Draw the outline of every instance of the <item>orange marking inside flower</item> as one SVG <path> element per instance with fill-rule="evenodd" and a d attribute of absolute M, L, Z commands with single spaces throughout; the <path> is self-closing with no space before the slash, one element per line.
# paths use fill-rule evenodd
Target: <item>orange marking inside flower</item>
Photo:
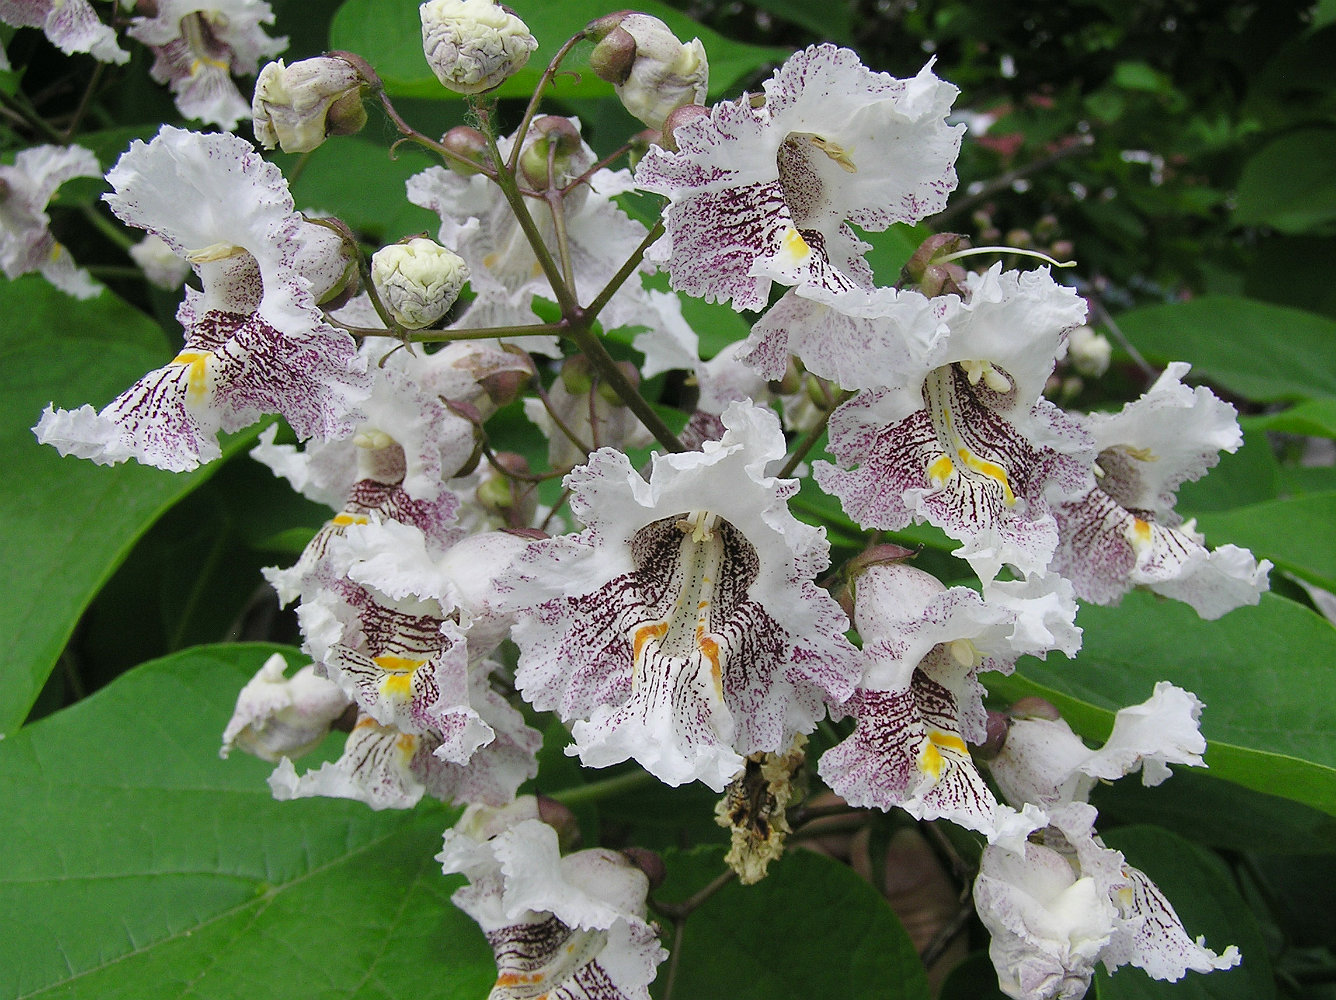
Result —
<path fill-rule="evenodd" d="M 696 646 L 710 664 L 711 674 L 716 690 L 722 697 L 722 673 L 720 659 L 720 650 L 717 642 L 705 634 L 703 625 L 696 628 Z"/>
<path fill-rule="evenodd" d="M 668 624 L 660 622 L 640 627 L 635 632 L 633 640 L 633 658 L 639 660 L 644 644 L 651 640 L 661 640 L 668 630 Z"/>
<path fill-rule="evenodd" d="M 544 972 L 523 973 L 513 972 L 503 972 L 498 976 L 495 984 L 495 988 L 511 987 L 519 985 L 530 985 L 542 982 L 544 978 Z"/>

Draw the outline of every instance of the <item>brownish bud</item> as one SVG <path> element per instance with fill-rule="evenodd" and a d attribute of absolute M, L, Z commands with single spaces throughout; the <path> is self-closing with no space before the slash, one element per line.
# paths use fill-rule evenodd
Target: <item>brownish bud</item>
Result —
<path fill-rule="evenodd" d="M 480 130 L 461 125 L 450 129 L 442 138 L 441 142 L 447 149 L 481 168 L 490 167 L 490 156 L 486 138 Z M 478 172 L 451 158 L 448 162 L 451 169 L 466 176 Z"/>
<path fill-rule="evenodd" d="M 710 109 L 698 104 L 685 104 L 676 108 L 668 114 L 664 122 L 661 139 L 659 143 L 662 147 L 670 151 L 677 151 L 678 147 L 674 134 L 675 130 L 710 114 Z"/>
<path fill-rule="evenodd" d="M 589 57 L 589 64 L 595 75 L 608 82 L 618 84 L 625 82 L 629 76 L 635 62 L 637 46 L 635 39 L 630 33 L 620 27 L 613 27 L 595 46 Z"/>
<path fill-rule="evenodd" d="M 621 851 L 633 864 L 646 874 L 649 881 L 650 891 L 655 891 L 662 885 L 666 878 L 666 865 L 662 857 L 654 851 L 640 847 L 627 847 Z"/>
<path fill-rule="evenodd" d="M 1053 704 L 1044 699 L 1037 696 L 1029 696 L 1019 700 L 1010 706 L 1008 714 L 1012 720 L 1035 719 L 1053 721 L 1061 720 L 1061 713 Z"/>

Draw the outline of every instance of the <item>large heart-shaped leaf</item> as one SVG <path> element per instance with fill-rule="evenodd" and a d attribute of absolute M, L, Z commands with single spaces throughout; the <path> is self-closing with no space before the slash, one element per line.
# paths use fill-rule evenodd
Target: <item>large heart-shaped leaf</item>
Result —
<path fill-rule="evenodd" d="M 0 311 L 6 318 L 0 333 L 0 451 L 6 459 L 6 474 L 0 486 L 0 552 L 5 553 L 7 594 L 0 611 L 0 647 L 7 651 L 0 669 L 0 733 L 11 732 L 22 723 L 67 642 L 83 610 L 139 538 L 160 515 L 212 473 L 213 465 L 183 476 L 130 464 L 107 468 L 73 458 L 61 458 L 54 449 L 38 445 L 30 430 L 48 403 L 71 408 L 88 402 L 100 407 L 150 369 L 160 366 L 173 355 L 163 329 L 107 291 L 91 301 L 74 300 L 36 276 L 0 284 Z"/>
<path fill-rule="evenodd" d="M 275 646 L 202 646 L 137 668 L 87 699 L 0 742 L 0 838 L 8 854 L 0 875 L 0 912 L 6 913 L 6 933 L 0 937 L 0 996 L 151 1000 L 197 995 L 221 1000 L 358 998 L 471 1000 L 485 995 L 496 972 L 490 952 L 475 924 L 448 901 L 457 880 L 445 879 L 433 857 L 456 812 L 433 803 L 411 812 L 373 812 L 361 803 L 339 800 L 273 801 L 264 780 L 271 766 L 242 755 L 220 761 L 216 750 L 237 691 Z"/>
<path fill-rule="evenodd" d="M 984 675 L 990 689 L 1009 698 L 1036 693 L 1054 702 L 1082 735 L 1098 740 L 1108 735 L 1116 709 L 1146 700 L 1157 680 L 1166 679 L 1197 694 L 1205 703 L 1201 730 L 1211 743 L 1205 757 L 1213 775 L 1336 814 L 1336 633 L 1330 623 L 1294 601 L 1266 593 L 1257 607 L 1241 608 L 1214 622 L 1201 621 L 1187 605 L 1134 591 L 1117 607 L 1083 607 L 1077 621 L 1085 628 L 1083 649 L 1074 663 L 1052 655 L 1045 661 L 1023 659 L 1016 675 L 1006 678 Z"/>

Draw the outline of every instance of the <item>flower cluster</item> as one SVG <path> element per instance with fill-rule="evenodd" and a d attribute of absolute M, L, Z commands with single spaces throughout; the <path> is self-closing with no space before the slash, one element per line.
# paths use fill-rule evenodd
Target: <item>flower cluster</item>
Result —
<path fill-rule="evenodd" d="M 1046 269 L 963 271 L 951 253 L 928 250 L 895 287 L 879 285 L 858 232 L 922 222 L 946 206 L 964 128 L 948 119 L 957 92 L 928 66 L 905 80 L 865 68 L 851 50 L 819 44 L 792 56 L 755 94 L 705 107 L 709 70 L 700 41 L 681 43 L 654 17 L 622 13 L 591 24 L 595 67 L 656 136 L 632 172 L 599 161 L 575 120 L 527 113 L 513 135 L 495 135 L 486 103 L 473 104 L 477 124 L 435 140 L 395 124 L 445 161 L 408 180 L 407 198 L 439 215 L 438 243 L 420 236 L 369 255 L 342 222 L 298 213 L 281 172 L 241 137 L 164 128 L 149 142 L 136 141 L 108 173 L 107 205 L 196 276 L 179 309 L 182 349 L 100 410 L 47 408 L 34 431 L 63 454 L 184 471 L 220 456 L 218 436 L 278 415 L 251 453 L 331 514 L 293 566 L 265 571 L 283 604 L 296 603 L 308 664 L 292 677 L 273 659 L 242 692 L 223 742 L 274 762 L 273 795 L 354 798 L 375 809 L 411 807 L 425 797 L 468 805 L 438 860 L 470 881 L 453 898 L 482 928 L 497 957 L 496 996 L 644 997 L 664 953 L 645 911 L 650 878 L 623 854 L 600 848 L 565 854 L 523 785 L 538 773 L 538 712 L 569 727 L 569 754 L 591 769 L 633 762 L 668 786 L 698 781 L 722 794 L 738 855 L 748 855 L 745 822 L 765 824 L 743 874 L 753 882 L 781 849 L 796 772 L 805 767 L 850 805 L 954 822 L 986 840 L 975 895 L 1004 991 L 1020 1000 L 1084 995 L 1096 962 L 1137 965 L 1164 980 L 1237 962 L 1191 939 L 1158 889 L 1095 834 L 1089 787 L 1140 768 L 1148 785 L 1168 777 L 1167 763 L 1201 765 L 1200 702 L 1165 682 L 1144 705 L 1122 711 L 1106 746 L 1092 751 L 1058 719 L 989 715 L 985 675 L 1011 673 L 1019 657 L 1078 651 L 1077 599 L 1110 604 L 1138 585 L 1186 602 L 1208 619 L 1260 598 L 1269 565 L 1230 545 L 1213 550 L 1175 510 L 1175 491 L 1242 442 L 1232 409 L 1176 365 L 1118 414 L 1067 413 L 1043 394 L 1087 306 Z M 234 123 L 231 77 L 281 47 L 260 33 L 267 4 L 165 1 L 130 25 L 189 115 Z M 362 93 L 381 86 L 365 64 L 337 54 L 309 64 L 266 66 L 252 105 L 260 141 L 304 152 L 363 123 Z M 432 0 L 422 5 L 425 54 L 444 85 L 469 95 L 498 86 L 537 46 L 518 17 L 487 0 Z M 820 582 L 832 562 L 826 532 L 798 518 L 803 480 L 869 533 L 928 522 L 953 539 L 978 584 L 947 586 L 897 552 L 874 551 L 842 571 L 842 603 Z M 5 271 L 41 270 L 75 292 L 85 287 L 60 268 L 42 207 L 61 179 L 96 172 L 79 151 L 41 149 L 7 170 Z M 760 313 L 746 340 L 706 360 L 675 296 L 643 283 L 658 268 L 676 291 Z M 487 420 L 523 394 L 565 492 L 539 495 L 525 460 L 493 450 Z M 676 368 L 700 391 L 679 437 L 640 391 L 641 381 Z M 634 189 L 665 199 L 662 223 L 647 228 L 616 199 Z M 640 372 L 608 355 L 600 330 L 634 329 Z M 336 729 L 346 733 L 338 757 L 300 772 L 295 762 Z M 784 428 L 814 443 L 828 420 L 828 458 L 806 466 Z M 822 725 L 824 754 L 808 764 L 804 745 Z M 658 439 L 646 466 L 627 454 Z"/>

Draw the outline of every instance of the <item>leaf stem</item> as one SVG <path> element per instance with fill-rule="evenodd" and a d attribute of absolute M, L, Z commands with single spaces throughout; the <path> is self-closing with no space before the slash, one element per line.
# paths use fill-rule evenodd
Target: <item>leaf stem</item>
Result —
<path fill-rule="evenodd" d="M 652 783 L 658 779 L 645 770 L 635 770 L 627 773 L 578 786 L 574 786 L 551 793 L 546 793 L 548 797 L 568 806 L 610 798 Z"/>
<path fill-rule="evenodd" d="M 529 128 L 536 114 L 539 103 L 545 89 L 555 76 L 560 64 L 575 46 L 587 37 L 587 32 L 583 29 L 564 43 L 554 56 L 541 77 L 527 106 L 519 127 L 515 134 L 515 142 L 506 168 L 513 174 L 516 170 L 520 153 Z"/>

